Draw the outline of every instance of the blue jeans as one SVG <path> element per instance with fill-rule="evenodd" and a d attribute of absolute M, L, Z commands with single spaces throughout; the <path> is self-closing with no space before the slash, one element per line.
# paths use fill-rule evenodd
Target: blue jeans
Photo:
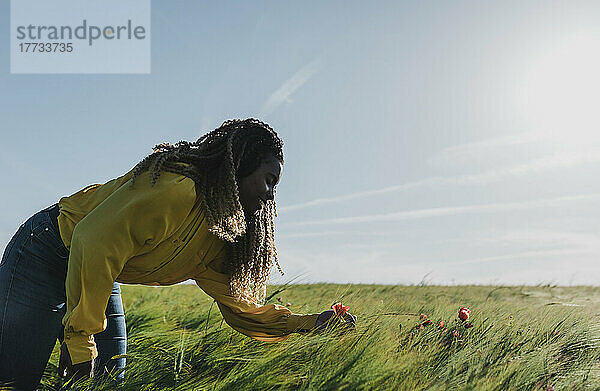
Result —
<path fill-rule="evenodd" d="M 61 322 L 66 310 L 65 283 L 69 254 L 60 237 L 56 217 L 58 213 L 58 204 L 54 205 L 36 213 L 20 226 L 6 247 L 0 263 L 0 384 L 13 382 L 18 389 L 36 390 L 62 327 Z M 119 284 L 115 282 L 106 310 L 107 327 L 104 332 L 94 335 L 99 355 L 95 362 L 96 366 L 95 375 L 100 376 L 113 370 L 119 370 L 125 368 L 125 358 L 111 359 L 113 356 L 126 353 L 126 326 Z M 121 370 L 120 379 L 125 375 Z"/>

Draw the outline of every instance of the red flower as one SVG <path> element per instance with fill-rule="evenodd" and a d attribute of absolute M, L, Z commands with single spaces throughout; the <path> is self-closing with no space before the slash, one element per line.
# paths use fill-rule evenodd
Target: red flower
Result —
<path fill-rule="evenodd" d="M 444 321 L 440 321 L 438 325 L 439 328 L 444 328 L 445 324 L 445 323 Z"/>
<path fill-rule="evenodd" d="M 350 307 L 348 306 L 344 306 L 340 302 L 336 303 L 331 307 L 334 311 L 335 315 L 341 317 L 346 314 Z"/>
<path fill-rule="evenodd" d="M 471 311 L 469 309 L 465 307 L 462 307 L 459 309 L 458 316 L 462 321 L 465 321 L 469 319 Z"/>
<path fill-rule="evenodd" d="M 427 319 L 427 315 L 422 313 L 421 315 L 420 313 L 420 318 L 423 319 Z"/>

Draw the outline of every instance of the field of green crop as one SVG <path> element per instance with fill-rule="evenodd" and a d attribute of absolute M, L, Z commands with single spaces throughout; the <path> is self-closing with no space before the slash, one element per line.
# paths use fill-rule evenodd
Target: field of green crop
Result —
<path fill-rule="evenodd" d="M 350 312 L 358 316 L 356 331 L 341 336 L 334 331 L 321 334 L 295 335 L 281 343 L 263 343 L 241 335 L 227 326 L 210 298 L 195 286 L 158 287 L 122 286 L 129 340 L 124 390 L 348 389 L 441 390 L 600 390 L 600 288 L 541 286 L 534 287 L 468 286 L 400 286 L 319 284 L 286 286 L 269 301 L 280 299 L 296 313 L 320 312 L 338 301 L 350 306 Z M 57 390 L 61 386 L 56 371 L 58 355 L 55 349 L 43 380 L 43 390 Z M 114 385 L 106 383 L 92 385 L 88 379 L 72 389 L 114 389 Z M 457 318 L 458 309 L 463 306 L 471 309 L 470 328 Z M 445 322 L 445 330 L 439 327 L 440 320 Z M 271 292 L 283 287 L 272 286 Z"/>

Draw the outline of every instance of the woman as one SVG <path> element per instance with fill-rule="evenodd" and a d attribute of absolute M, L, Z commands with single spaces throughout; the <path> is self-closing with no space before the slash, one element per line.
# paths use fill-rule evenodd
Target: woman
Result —
<path fill-rule="evenodd" d="M 162 144 L 126 174 L 101 185 L 91 185 L 33 216 L 22 225 L 6 247 L 0 268 L 0 381 L 12 381 L 21 389 L 36 389 L 57 338 L 63 340 L 59 370 L 63 376 L 83 377 L 125 367 L 125 358 L 110 361 L 111 356 L 125 353 L 125 324 L 118 283 L 169 285 L 191 279 L 217 302 L 225 321 L 237 331 L 261 341 L 282 341 L 291 333 L 323 328 L 332 315 L 331 310 L 316 314 L 294 314 L 287 308 L 273 304 L 261 306 L 271 265 L 275 263 L 281 272 L 274 243 L 275 189 L 280 179 L 283 166 L 282 142 L 271 127 L 255 119 L 226 121 L 218 128 L 193 143 L 182 141 L 174 145 Z M 348 314 L 344 319 L 349 326 L 354 327 L 355 317 Z"/>

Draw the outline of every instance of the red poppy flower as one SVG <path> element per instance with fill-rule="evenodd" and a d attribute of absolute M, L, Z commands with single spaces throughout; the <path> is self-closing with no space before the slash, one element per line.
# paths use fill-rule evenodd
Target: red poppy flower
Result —
<path fill-rule="evenodd" d="M 464 321 L 468 320 L 470 316 L 471 310 L 465 307 L 462 307 L 459 309 L 458 316 L 462 321 Z"/>
<path fill-rule="evenodd" d="M 445 323 L 444 321 L 440 321 L 438 325 L 439 328 L 444 328 L 445 324 Z"/>
<path fill-rule="evenodd" d="M 335 315 L 341 317 L 345 315 L 349 309 L 351 307 L 347 306 L 344 306 L 339 302 L 337 303 L 336 303 L 331 307 L 334 311 Z"/>
<path fill-rule="evenodd" d="M 420 318 L 423 319 L 427 319 L 427 315 L 422 313 L 421 315 L 420 313 Z"/>

